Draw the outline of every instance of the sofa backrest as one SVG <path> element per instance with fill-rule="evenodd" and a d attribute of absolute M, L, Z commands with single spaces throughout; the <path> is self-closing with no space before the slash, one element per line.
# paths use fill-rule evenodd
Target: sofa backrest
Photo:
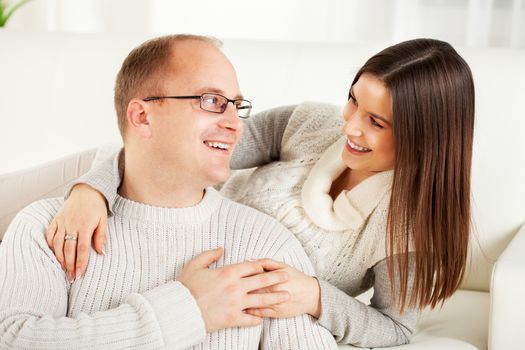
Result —
<path fill-rule="evenodd" d="M 114 78 L 122 61 L 131 49 L 148 37 L 129 34 L 96 34 L 28 33 L 5 30 L 0 32 L 2 74 L 0 88 L 0 115 L 4 129 L 0 150 L 0 174 L 19 168 L 30 166 L 74 152 L 94 147 L 103 143 L 119 140 L 112 100 Z M 472 182 L 473 214 L 473 235 L 469 273 L 463 284 L 464 288 L 488 290 L 492 264 L 525 219 L 525 51 L 494 49 L 458 49 L 472 68 L 476 86 L 476 124 Z M 282 104 L 298 103 L 305 100 L 330 102 L 340 105 L 345 103 L 349 85 L 355 73 L 367 58 L 387 45 L 369 45 L 235 41 L 224 41 L 224 50 L 236 67 L 244 95 L 254 103 L 254 112 Z M 0 180 L 0 192 L 3 197 L 4 193 Z"/>

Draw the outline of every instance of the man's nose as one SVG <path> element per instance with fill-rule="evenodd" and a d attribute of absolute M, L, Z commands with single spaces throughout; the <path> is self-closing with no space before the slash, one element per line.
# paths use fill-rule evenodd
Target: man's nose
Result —
<path fill-rule="evenodd" d="M 226 110 L 223 112 L 219 122 L 219 124 L 221 127 L 235 131 L 239 128 L 242 122 L 241 121 L 238 115 L 238 111 L 236 107 L 230 102 L 229 101 Z"/>

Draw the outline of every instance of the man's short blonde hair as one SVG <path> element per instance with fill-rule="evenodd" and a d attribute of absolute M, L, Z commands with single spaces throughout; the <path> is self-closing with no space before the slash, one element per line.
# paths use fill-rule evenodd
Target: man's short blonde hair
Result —
<path fill-rule="evenodd" d="M 114 93 L 114 102 L 117 115 L 118 125 L 121 134 L 124 139 L 127 121 L 127 107 L 132 98 L 143 98 L 147 95 L 161 95 L 164 93 L 163 89 L 166 72 L 170 72 L 170 57 L 173 52 L 173 47 L 175 43 L 191 40 L 199 41 L 207 43 L 216 47 L 221 47 L 221 42 L 217 39 L 206 36 L 182 34 L 158 37 L 145 42 L 130 52 L 124 61 L 117 75 Z"/>

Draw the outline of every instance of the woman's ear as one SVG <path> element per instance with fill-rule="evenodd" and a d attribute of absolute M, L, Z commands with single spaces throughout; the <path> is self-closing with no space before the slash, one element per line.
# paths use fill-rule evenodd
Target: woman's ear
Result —
<path fill-rule="evenodd" d="M 142 138 L 148 138 L 152 135 L 150 124 L 148 119 L 148 115 L 149 107 L 145 102 L 139 99 L 133 99 L 128 103 L 127 114 L 127 118 L 129 130 L 138 136 Z"/>

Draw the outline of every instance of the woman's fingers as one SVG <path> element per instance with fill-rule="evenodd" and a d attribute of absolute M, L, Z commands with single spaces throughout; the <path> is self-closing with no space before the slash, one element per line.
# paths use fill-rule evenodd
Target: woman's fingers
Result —
<path fill-rule="evenodd" d="M 267 308 L 273 305 L 283 303 L 290 300 L 290 294 L 285 291 L 281 291 L 277 292 L 260 294 L 249 294 L 249 297 L 247 299 L 248 305 L 245 305 L 250 309 L 254 309 Z"/>
<path fill-rule="evenodd" d="M 53 248 L 52 248 L 58 261 L 62 267 L 62 268 L 65 272 L 64 247 L 64 242 L 65 230 L 63 226 L 58 226 L 58 227 L 54 236 L 52 244 Z"/>
<path fill-rule="evenodd" d="M 95 230 L 94 232 L 93 241 L 94 247 L 98 254 L 102 254 L 105 255 L 106 253 L 106 243 L 107 241 L 106 234 L 107 218 L 103 216 L 100 220 L 99 224 Z"/>
<path fill-rule="evenodd" d="M 270 293 L 282 290 L 283 289 L 279 289 L 281 286 L 281 284 L 277 284 L 268 287 L 262 288 L 248 292 L 251 294 L 255 294 Z"/>
<path fill-rule="evenodd" d="M 87 231 L 79 231 L 76 249 L 76 254 L 75 275 L 75 279 L 77 279 L 84 275 L 86 269 L 88 264 L 89 259 L 89 255 L 91 247 L 91 232 Z"/>
<path fill-rule="evenodd" d="M 68 280 L 72 283 L 76 279 L 75 273 L 76 257 L 77 247 L 78 233 L 66 233 L 64 240 L 64 257 Z"/>
<path fill-rule="evenodd" d="M 55 219 L 53 219 L 51 223 L 49 225 L 46 231 L 45 235 L 46 241 L 49 247 L 53 250 L 53 239 L 56 233 L 57 229 L 57 223 Z"/>
<path fill-rule="evenodd" d="M 264 269 L 264 270 L 269 271 L 280 269 L 284 269 L 284 268 L 288 267 L 288 265 L 282 262 L 277 261 L 270 259 L 258 259 L 260 260 L 255 260 L 260 264 L 261 264 Z"/>
<path fill-rule="evenodd" d="M 283 271 L 272 271 L 255 275 L 249 277 L 245 277 L 246 284 L 245 285 L 249 292 L 256 291 L 260 293 L 265 293 L 269 292 L 269 287 L 282 283 L 289 281 L 289 276 L 287 272 Z"/>
<path fill-rule="evenodd" d="M 255 316 L 263 318 L 277 318 L 278 316 L 277 312 L 274 309 L 270 308 L 251 308 L 245 310 L 245 313 Z"/>

